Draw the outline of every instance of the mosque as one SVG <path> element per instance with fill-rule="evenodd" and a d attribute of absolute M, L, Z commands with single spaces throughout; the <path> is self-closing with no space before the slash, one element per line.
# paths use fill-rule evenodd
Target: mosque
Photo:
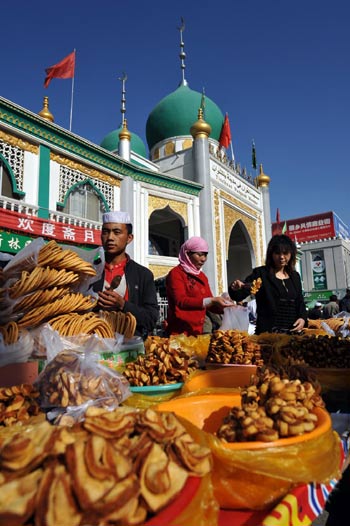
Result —
<path fill-rule="evenodd" d="M 182 29 L 180 29 L 180 55 L 181 74 L 179 86 L 162 99 L 149 114 L 146 124 L 147 152 L 144 141 L 129 129 L 126 117 L 126 74 L 122 78 L 121 126 L 104 137 L 99 146 L 57 125 L 49 108 L 48 98 L 44 97 L 43 109 L 37 114 L 0 97 L 0 250 L 2 254 L 14 254 L 35 238 L 55 239 L 60 243 L 91 247 L 99 245 L 102 212 L 120 209 L 130 212 L 134 229 L 134 240 L 127 250 L 131 257 L 152 270 L 156 280 L 162 279 L 177 262 L 180 245 L 190 236 L 199 235 L 207 239 L 210 250 L 205 270 L 215 295 L 227 290 L 227 282 L 238 276 L 243 276 L 253 267 L 263 263 L 267 243 L 271 236 L 271 222 L 269 188 L 270 179 L 260 164 L 260 173 L 253 179 L 219 143 L 225 116 L 217 104 L 202 92 L 192 90 L 185 77 L 185 55 Z"/>

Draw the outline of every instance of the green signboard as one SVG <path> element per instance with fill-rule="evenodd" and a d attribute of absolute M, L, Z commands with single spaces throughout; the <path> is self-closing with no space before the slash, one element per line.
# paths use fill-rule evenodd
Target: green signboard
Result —
<path fill-rule="evenodd" d="M 0 252 L 10 253 L 11 254 L 15 254 L 21 250 L 33 240 L 32 238 L 24 235 L 6 232 L 0 232 Z"/>

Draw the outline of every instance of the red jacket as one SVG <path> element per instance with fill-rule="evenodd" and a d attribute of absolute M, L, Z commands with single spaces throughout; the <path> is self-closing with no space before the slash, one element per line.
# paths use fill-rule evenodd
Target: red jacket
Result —
<path fill-rule="evenodd" d="M 168 310 L 167 321 L 169 334 L 179 334 L 184 333 L 187 335 L 195 335 L 202 334 L 206 311 L 203 307 L 203 299 L 207 297 L 213 297 L 206 275 L 202 272 L 198 275 L 189 274 L 184 271 L 180 264 L 170 271 L 166 278 L 166 286 L 168 302 Z"/>

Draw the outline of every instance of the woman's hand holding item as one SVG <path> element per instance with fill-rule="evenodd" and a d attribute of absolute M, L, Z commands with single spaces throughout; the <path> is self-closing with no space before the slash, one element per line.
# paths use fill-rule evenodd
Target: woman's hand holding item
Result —
<path fill-rule="evenodd" d="M 244 287 L 245 285 L 245 283 L 239 280 L 235 280 L 230 284 L 230 288 L 233 290 L 238 290 Z"/>
<path fill-rule="evenodd" d="M 231 301 L 231 299 L 220 296 L 219 297 L 215 297 L 211 298 L 211 301 L 210 306 L 218 306 L 223 308 L 230 307 L 234 306 L 235 305 L 233 301 Z"/>
<path fill-rule="evenodd" d="M 305 322 L 306 321 L 302 318 L 298 318 L 295 323 L 294 321 L 293 327 L 295 328 L 291 329 L 291 332 L 296 332 L 300 331 L 304 328 Z"/>

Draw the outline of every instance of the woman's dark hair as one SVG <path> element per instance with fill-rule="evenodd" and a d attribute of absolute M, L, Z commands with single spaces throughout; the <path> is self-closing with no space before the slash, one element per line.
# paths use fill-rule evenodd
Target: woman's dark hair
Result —
<path fill-rule="evenodd" d="M 297 249 L 295 244 L 289 236 L 283 235 L 274 235 L 270 240 L 267 248 L 266 257 L 266 266 L 268 270 L 274 269 L 273 254 L 291 254 L 291 257 L 286 267 L 286 272 L 290 275 L 293 270 L 295 269 Z"/>

